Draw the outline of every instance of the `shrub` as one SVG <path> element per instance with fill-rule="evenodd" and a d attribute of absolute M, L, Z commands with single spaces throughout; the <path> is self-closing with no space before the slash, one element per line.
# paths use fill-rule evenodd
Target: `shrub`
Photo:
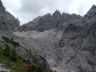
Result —
<path fill-rule="evenodd" d="M 17 61 L 17 55 L 15 51 L 16 50 L 12 50 L 12 54 L 11 55 L 10 60 L 15 61 Z"/>

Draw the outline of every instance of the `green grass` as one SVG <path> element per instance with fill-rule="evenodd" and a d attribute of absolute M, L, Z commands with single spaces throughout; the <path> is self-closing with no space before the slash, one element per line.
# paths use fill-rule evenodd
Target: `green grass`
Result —
<path fill-rule="evenodd" d="M 38 64 L 32 64 L 32 66 L 30 67 L 26 67 L 26 65 L 24 65 L 23 60 L 23 59 L 16 54 L 17 60 L 16 61 L 12 61 L 10 58 L 10 56 L 5 56 L 2 54 L 3 50 L 4 49 L 0 48 L 0 63 L 4 63 L 6 68 L 10 70 L 12 71 L 10 72 L 30 72 L 29 70 L 31 70 L 31 72 L 50 72 L 54 72 L 52 70 L 48 69 L 41 68 Z M 14 50 L 10 50 L 10 54 L 12 54 L 12 51 Z"/>
<path fill-rule="evenodd" d="M 22 58 L 20 58 L 17 54 L 17 61 L 13 61 L 10 59 L 11 58 L 3 55 L 2 54 L 3 49 L 1 47 L 0 49 L 0 63 L 4 63 L 6 68 L 8 68 L 10 70 L 11 68 L 11 72 L 27 72 L 28 70 L 28 68 L 23 65 Z M 10 52 L 11 52 L 11 51 L 10 50 Z"/>
<path fill-rule="evenodd" d="M 34 56 L 32 57 L 34 60 L 31 66 L 26 66 L 26 64 L 24 64 L 23 59 L 18 55 L 17 54 L 14 49 L 16 48 L 15 47 L 19 46 L 19 43 L 15 42 L 14 39 L 6 37 L 7 36 L 2 36 L 2 38 L 0 38 L 1 39 L 0 42 L 0 48 L 1 46 L 0 51 L 0 63 L 4 63 L 5 67 L 10 70 L 12 71 L 10 72 L 54 72 L 48 68 L 44 69 L 46 68 L 42 67 L 43 66 L 38 63 L 40 61 Z M 16 57 L 16 61 L 12 61 L 14 60 L 14 55 Z M 14 48 L 10 48 L 13 46 Z M 5 49 L 6 50 L 3 49 L 4 47 Z"/>

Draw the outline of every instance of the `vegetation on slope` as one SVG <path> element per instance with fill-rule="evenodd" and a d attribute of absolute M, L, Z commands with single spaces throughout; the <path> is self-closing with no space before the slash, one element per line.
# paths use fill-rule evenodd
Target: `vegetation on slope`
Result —
<path fill-rule="evenodd" d="M 29 62 L 25 60 L 16 53 L 15 48 L 19 46 L 19 43 L 15 42 L 12 38 L 9 38 L 5 36 L 2 36 L 0 39 L 0 63 L 4 64 L 6 68 L 7 68 L 12 72 L 52 72 L 49 68 L 45 68 L 41 66 L 37 63 L 32 63 L 32 64 Z M 36 59 L 35 56 L 34 58 Z M 37 59 L 36 61 L 38 61 Z"/>

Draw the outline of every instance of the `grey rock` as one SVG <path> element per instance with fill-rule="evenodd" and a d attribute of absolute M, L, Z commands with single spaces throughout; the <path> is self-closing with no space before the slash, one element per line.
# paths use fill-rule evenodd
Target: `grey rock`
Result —
<path fill-rule="evenodd" d="M 76 21 L 82 18 L 81 16 L 74 14 L 71 15 L 63 13 L 62 15 L 57 9 L 52 15 L 50 13 L 43 16 L 38 17 L 32 21 L 28 23 L 23 25 L 19 28 L 18 27 L 17 31 L 30 31 L 34 30 L 37 31 L 42 32 L 46 30 L 54 29 L 63 29 L 64 26 L 63 25 L 69 22 Z M 61 27 L 62 27 L 63 28 L 61 28 Z"/>
<path fill-rule="evenodd" d="M 1 33 L 6 32 L 8 32 L 13 33 L 11 32 L 15 31 L 16 28 L 19 27 L 19 20 L 17 19 L 11 14 L 7 11 L 6 10 L 2 3 L 2 1 L 0 0 L 0 33 L 3 32 Z"/>
<path fill-rule="evenodd" d="M 84 16 L 89 19 L 92 18 L 96 17 L 96 6 L 94 5 L 93 5 L 86 15 Z"/>
<path fill-rule="evenodd" d="M 93 6 L 88 12 L 85 16 L 82 17 L 78 15 L 73 14 L 71 15 L 63 13 L 62 15 L 59 11 L 56 11 L 53 15 L 49 14 L 39 17 L 28 23 L 20 27 L 18 31 L 16 32 L 14 32 L 14 36 L 17 37 L 19 37 L 15 39 L 27 49 L 31 48 L 34 52 L 36 50 L 37 53 L 46 59 L 51 69 L 55 70 L 58 72 L 96 72 L 96 19 L 96 14 L 95 16 L 96 10 L 96 6 Z M 21 31 L 23 32 L 20 32 Z"/>

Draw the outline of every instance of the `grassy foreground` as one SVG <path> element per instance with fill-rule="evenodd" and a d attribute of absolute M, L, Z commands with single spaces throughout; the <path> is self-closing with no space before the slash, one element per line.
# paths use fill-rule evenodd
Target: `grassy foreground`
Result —
<path fill-rule="evenodd" d="M 17 60 L 16 61 L 12 61 L 10 58 L 10 56 L 5 56 L 2 54 L 3 50 L 3 49 L 0 48 L 0 63 L 6 64 L 5 65 L 5 67 L 9 69 L 10 70 L 12 71 L 10 72 L 28 72 L 29 67 L 28 67 L 25 65 L 24 64 L 22 58 L 20 58 L 17 54 L 16 56 Z"/>
<path fill-rule="evenodd" d="M 42 67 L 37 63 L 31 63 L 33 64 L 29 63 L 31 64 L 26 63 L 26 60 L 24 63 L 24 59 L 17 54 L 14 49 L 16 48 L 15 47 L 17 47 L 19 44 L 16 42 L 11 38 L 10 38 L 3 36 L 1 40 L 0 41 L 0 63 L 4 64 L 6 68 L 10 70 L 10 72 L 54 72 L 48 68 L 45 69 Z M 12 48 L 10 47 L 14 47 L 14 48 Z"/>
<path fill-rule="evenodd" d="M 30 66 L 23 62 L 23 59 L 16 54 L 16 61 L 11 60 L 10 56 L 4 56 L 2 52 L 4 51 L 2 50 L 4 49 L 0 48 L 0 63 L 3 63 L 7 69 L 8 69 L 12 72 L 54 72 L 49 69 L 45 69 L 41 68 L 37 65 L 36 64 L 30 65 Z M 10 53 L 11 54 L 13 50 L 11 50 Z"/>

